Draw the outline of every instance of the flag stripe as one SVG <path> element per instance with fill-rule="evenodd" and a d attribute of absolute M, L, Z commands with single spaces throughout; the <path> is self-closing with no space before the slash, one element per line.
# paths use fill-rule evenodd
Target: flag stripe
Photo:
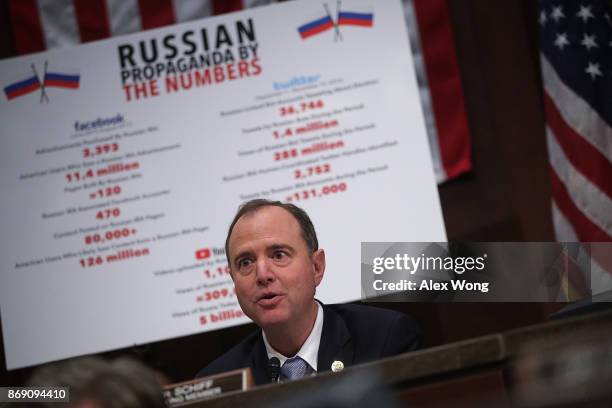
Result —
<path fill-rule="evenodd" d="M 612 130 L 592 107 L 583 100 L 564 83 L 560 78 L 545 56 L 541 54 L 541 66 L 544 84 L 545 89 L 552 100 L 556 101 L 556 105 L 561 115 L 571 128 L 572 128 L 610 160 L 612 160 L 612 139 Z"/>
<path fill-rule="evenodd" d="M 81 42 L 86 42 L 93 41 L 110 37 L 110 27 L 105 0 L 73 0 L 80 36 Z"/>
<path fill-rule="evenodd" d="M 46 49 L 45 38 L 43 32 L 38 8 L 36 0 L 10 0 L 9 5 L 8 3 L 11 23 L 14 36 L 16 52 L 20 55 L 42 51 Z"/>
<path fill-rule="evenodd" d="M 37 79 L 35 77 L 9 86 L 4 89 L 8 100 L 14 99 L 15 98 L 32 92 L 40 88 L 40 85 Z"/>
<path fill-rule="evenodd" d="M 32 92 L 40 88 L 40 84 L 32 84 L 32 85 L 13 91 L 9 93 L 8 92 L 6 93 L 8 101 L 18 97 Z"/>
<path fill-rule="evenodd" d="M 443 167 L 441 158 L 440 147 L 438 140 L 438 133 L 433 112 L 432 102 L 432 98 L 425 68 L 424 57 L 421 47 L 421 41 L 412 0 L 404 0 L 404 17 L 406 21 L 410 42 L 413 57 L 413 61 L 419 89 L 420 101 L 422 105 L 430 151 L 432 158 L 432 162 L 437 183 L 441 183 L 447 180 L 447 176 Z"/>
<path fill-rule="evenodd" d="M 585 216 L 610 235 L 612 235 L 612 223 L 609 218 L 609 214 L 612 214 L 612 200 L 607 196 L 580 173 L 567 158 L 562 149 L 557 142 L 550 128 L 547 128 L 547 142 L 551 167 L 554 169 L 557 176 L 565 186 L 569 195 L 574 203 Z"/>
<path fill-rule="evenodd" d="M 214 15 L 224 14 L 230 12 L 242 10 L 244 7 L 243 0 L 212 0 L 212 10 Z"/>
<path fill-rule="evenodd" d="M 338 18 L 338 25 L 349 25 L 369 27 L 373 26 L 373 17 L 374 17 L 372 13 L 345 12 L 340 12 Z"/>
<path fill-rule="evenodd" d="M 554 228 L 555 232 L 555 236 L 559 237 L 563 237 L 563 240 L 570 242 L 575 242 L 579 241 L 578 236 L 570 222 L 569 222 L 565 216 L 559 209 L 554 200 L 552 200 L 551 203 L 553 223 Z"/>
<path fill-rule="evenodd" d="M 596 225 L 583 214 L 576 206 L 571 199 L 566 188 L 558 177 L 551 165 L 550 169 L 553 198 L 558 208 L 566 217 L 571 220 L 578 237 L 582 241 L 610 241 L 612 237 Z"/>
<path fill-rule="evenodd" d="M 131 33 L 141 31 L 142 27 L 137 2 L 137 0 L 106 0 L 107 9 L 110 21 L 110 29 L 113 36 Z"/>
<path fill-rule="evenodd" d="M 212 7 L 211 0 L 202 1 L 184 0 L 173 0 L 173 8 L 176 22 L 179 23 L 202 18 L 212 15 Z"/>
<path fill-rule="evenodd" d="M 175 20 L 172 1 L 170 0 L 138 0 L 140 14 L 142 27 L 145 30 L 164 26 L 174 24 Z"/>
<path fill-rule="evenodd" d="M 15 83 L 5 87 L 5 92 L 13 92 L 22 88 L 30 87 L 31 85 L 35 84 L 39 84 L 39 82 L 36 76 L 32 76 L 32 77 L 26 79 Z"/>
<path fill-rule="evenodd" d="M 56 73 L 48 72 L 45 76 L 45 82 L 49 80 L 59 81 L 70 82 L 79 82 L 80 76 L 78 75 L 73 75 Z"/>
<path fill-rule="evenodd" d="M 345 17 L 341 17 L 338 21 L 339 26 L 340 25 L 347 25 L 360 26 L 369 27 L 373 26 L 373 20 L 357 19 Z"/>
<path fill-rule="evenodd" d="M 339 15 L 340 18 L 354 19 L 359 20 L 373 20 L 373 14 L 371 13 L 366 13 L 346 12 L 340 12 Z"/>
<path fill-rule="evenodd" d="M 44 83 L 46 87 L 57 87 L 74 89 L 78 89 L 80 85 L 77 77 L 77 81 L 73 80 L 57 78 L 47 78 Z"/>
<path fill-rule="evenodd" d="M 300 31 L 300 36 L 304 39 L 325 31 L 332 28 L 333 24 L 331 20 L 327 21 L 329 22 L 316 26 L 315 26 L 309 29 Z"/>
<path fill-rule="evenodd" d="M 305 24 L 299 27 L 298 30 L 302 35 L 311 31 L 316 32 L 320 32 L 324 30 L 333 26 L 333 22 L 329 16 L 325 16 Z"/>
<path fill-rule="evenodd" d="M 245 0 L 243 1 L 245 9 L 246 8 L 250 8 L 272 4 L 276 2 L 276 0 Z"/>
<path fill-rule="evenodd" d="M 78 89 L 79 87 L 79 82 L 68 81 L 58 80 L 46 80 L 45 82 L 45 86 L 48 87 L 57 87 L 74 89 Z"/>
<path fill-rule="evenodd" d="M 420 33 L 421 45 L 425 59 L 425 66 L 432 97 L 432 105 L 438 132 L 438 140 L 443 167 L 448 178 L 453 178 L 471 169 L 471 143 L 461 80 L 454 43 L 448 6 L 445 0 L 430 0 L 426 1 L 413 1 Z"/>
<path fill-rule="evenodd" d="M 46 40 L 47 48 L 57 48 L 71 46 L 79 44 L 80 40 L 74 5 L 72 0 L 38 0 L 38 4 L 40 12 L 42 25 Z"/>
<path fill-rule="evenodd" d="M 585 141 L 583 137 L 570 127 L 561 115 L 554 102 L 550 97 L 547 92 L 544 92 L 544 103 L 546 115 L 548 123 L 554 134 L 565 155 L 580 172 L 601 190 L 606 193 L 608 197 L 612 197 L 612 175 L 612 163 L 589 143 Z"/>

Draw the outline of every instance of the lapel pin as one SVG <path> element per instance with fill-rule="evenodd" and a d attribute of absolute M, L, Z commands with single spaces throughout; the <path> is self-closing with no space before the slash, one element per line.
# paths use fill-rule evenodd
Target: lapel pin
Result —
<path fill-rule="evenodd" d="M 344 365 L 342 361 L 336 360 L 331 364 L 331 371 L 335 373 L 341 372 L 344 368 Z"/>

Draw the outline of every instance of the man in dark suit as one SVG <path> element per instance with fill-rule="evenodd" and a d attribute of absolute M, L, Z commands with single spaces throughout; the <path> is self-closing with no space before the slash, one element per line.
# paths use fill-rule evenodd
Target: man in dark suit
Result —
<path fill-rule="evenodd" d="M 413 350 L 420 345 L 418 325 L 411 317 L 392 311 L 357 305 L 323 305 L 314 299 L 315 290 L 322 280 L 325 269 L 325 253 L 318 245 L 315 229 L 308 215 L 297 206 L 276 201 L 252 200 L 242 206 L 230 226 L 225 247 L 237 297 L 243 311 L 261 328 L 197 374 L 199 377 L 250 366 L 257 384 L 269 382 L 268 362 L 271 357 L 279 358 L 281 366 L 281 379 L 294 379 L 331 369 L 340 370 L 346 365 L 361 363 Z"/>

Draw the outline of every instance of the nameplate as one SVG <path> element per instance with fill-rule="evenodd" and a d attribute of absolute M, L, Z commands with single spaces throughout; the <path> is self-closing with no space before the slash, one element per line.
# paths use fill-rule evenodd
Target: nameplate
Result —
<path fill-rule="evenodd" d="M 163 388 L 163 394 L 168 407 L 177 407 L 208 399 L 218 395 L 230 392 L 247 390 L 253 387 L 254 383 L 250 368 L 245 368 L 194 380 L 169 385 Z"/>

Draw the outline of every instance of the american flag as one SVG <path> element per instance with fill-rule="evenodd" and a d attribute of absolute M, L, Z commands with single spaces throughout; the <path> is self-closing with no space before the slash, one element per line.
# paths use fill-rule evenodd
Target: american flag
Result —
<path fill-rule="evenodd" d="M 546 135 L 548 145 L 553 196 L 552 201 L 553 220 L 557 239 L 561 241 L 612 241 L 612 15 L 610 3 L 605 0 L 564 1 L 556 0 L 540 0 L 539 8 L 541 64 L 544 86 L 544 104 L 546 116 Z"/>
<path fill-rule="evenodd" d="M 273 3 L 275 0 L 8 0 L 9 12 L 17 53 L 21 55 L 68 46 L 220 14 Z M 446 0 L 403 0 L 404 10 L 411 42 L 436 178 L 440 184 L 471 170 L 471 141 L 461 80 L 451 27 L 450 15 Z M 371 0 L 372 7 L 376 5 L 377 0 Z M 336 1 L 329 1 L 330 8 Z M 315 6 L 320 9 L 320 2 Z"/>

